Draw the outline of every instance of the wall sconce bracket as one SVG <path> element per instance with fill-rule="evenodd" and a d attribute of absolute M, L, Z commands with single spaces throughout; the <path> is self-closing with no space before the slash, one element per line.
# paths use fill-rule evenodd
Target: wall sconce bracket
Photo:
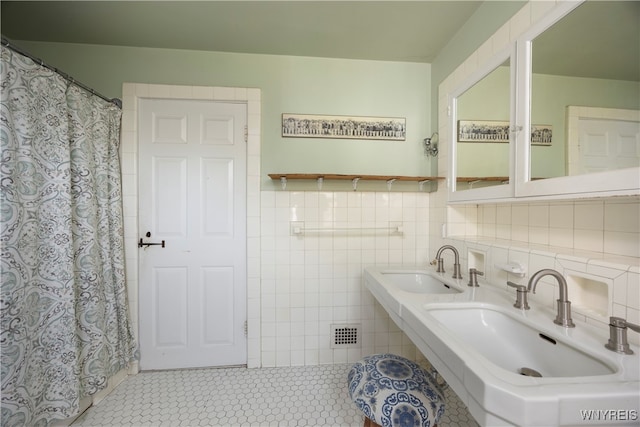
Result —
<path fill-rule="evenodd" d="M 423 141 L 424 152 L 425 156 L 430 156 L 434 157 L 438 155 L 438 144 L 439 136 L 437 132 L 431 135 L 431 137 L 425 138 Z"/>

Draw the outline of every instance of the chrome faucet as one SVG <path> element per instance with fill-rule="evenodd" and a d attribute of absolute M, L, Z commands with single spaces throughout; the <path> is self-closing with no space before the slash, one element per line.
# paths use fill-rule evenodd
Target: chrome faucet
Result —
<path fill-rule="evenodd" d="M 557 309 L 557 316 L 553 323 L 566 327 L 575 327 L 571 317 L 571 303 L 568 299 L 568 294 L 567 283 L 563 276 L 558 272 L 552 269 L 542 269 L 532 275 L 528 283 L 528 291 L 535 293 L 535 289 L 539 280 L 543 277 L 549 275 L 555 277 L 559 285 L 559 298 L 557 301 L 558 306 Z"/>
<path fill-rule="evenodd" d="M 444 261 L 441 256 L 442 252 L 447 249 L 449 249 L 453 251 L 455 259 L 454 260 L 454 273 L 452 277 L 456 279 L 462 279 L 461 270 L 459 260 L 459 254 L 457 250 L 454 246 L 448 245 L 444 245 L 438 250 L 436 255 L 437 267 L 437 272 L 445 273 L 444 265 Z"/>
<path fill-rule="evenodd" d="M 640 325 L 633 324 L 628 322 L 624 319 L 619 317 L 611 316 L 609 325 L 610 333 L 610 337 L 605 347 L 610 350 L 620 353 L 627 354 L 634 354 L 633 350 L 631 350 L 627 340 L 627 329 L 630 329 L 636 332 L 640 333 Z"/>

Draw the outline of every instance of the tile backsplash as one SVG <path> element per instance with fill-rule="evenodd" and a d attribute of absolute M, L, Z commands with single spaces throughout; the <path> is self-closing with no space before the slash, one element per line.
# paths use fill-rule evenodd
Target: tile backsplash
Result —
<path fill-rule="evenodd" d="M 479 235 L 509 240 L 524 241 L 531 243 L 632 257 L 640 257 L 640 216 L 638 198 L 625 197 L 623 198 L 597 199 L 569 202 L 561 202 L 482 206 L 478 213 Z"/>
<path fill-rule="evenodd" d="M 606 329 L 609 316 L 618 316 L 636 324 L 640 323 L 640 239 L 639 200 L 636 196 L 615 198 L 510 204 L 462 205 L 443 206 L 444 214 L 442 219 L 447 225 L 448 237 L 440 240 L 431 235 L 431 244 L 450 243 L 456 246 L 461 254 L 463 271 L 471 266 L 486 271 L 485 279 L 490 283 L 506 289 L 506 280 L 525 284 L 533 273 L 544 268 L 556 269 L 567 279 L 569 286 L 569 299 L 573 301 L 575 319 Z M 542 281 L 552 286 L 540 286 L 532 299 L 553 309 L 558 297 L 558 286 L 554 279 L 546 278 Z M 525 268 L 527 274 L 523 277 L 508 273 L 495 266 L 515 261 Z M 629 341 L 635 343 L 640 342 L 636 334 L 629 334 Z M 437 212 L 431 212 L 431 218 L 437 216 Z"/>

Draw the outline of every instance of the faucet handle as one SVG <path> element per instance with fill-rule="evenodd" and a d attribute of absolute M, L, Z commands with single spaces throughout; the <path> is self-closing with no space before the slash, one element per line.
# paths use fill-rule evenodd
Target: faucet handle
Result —
<path fill-rule="evenodd" d="M 479 275 L 483 276 L 484 272 L 479 271 L 475 268 L 469 268 L 469 281 L 467 285 L 471 287 L 478 287 L 479 285 L 477 280 L 477 276 Z"/>
<path fill-rule="evenodd" d="M 526 286 L 514 283 L 510 281 L 507 281 L 507 285 L 516 289 L 516 300 L 514 304 L 514 307 L 525 310 L 529 310 L 530 306 L 528 305 L 527 296 L 528 290 Z"/>
<path fill-rule="evenodd" d="M 619 317 L 611 316 L 610 319 L 610 324 L 617 327 L 624 328 L 628 328 L 636 332 L 640 333 L 640 325 L 637 325 L 629 322 L 624 319 Z"/>
<path fill-rule="evenodd" d="M 640 333 L 640 325 L 627 322 L 625 319 L 619 317 L 611 316 L 609 325 L 610 333 L 610 337 L 605 347 L 610 350 L 620 353 L 627 354 L 633 354 L 633 352 L 630 348 L 627 339 L 627 329 L 630 329 L 636 332 Z"/>
<path fill-rule="evenodd" d="M 510 281 L 507 281 L 507 285 L 516 289 L 517 291 L 528 292 L 527 288 L 525 285 L 521 285 Z"/>

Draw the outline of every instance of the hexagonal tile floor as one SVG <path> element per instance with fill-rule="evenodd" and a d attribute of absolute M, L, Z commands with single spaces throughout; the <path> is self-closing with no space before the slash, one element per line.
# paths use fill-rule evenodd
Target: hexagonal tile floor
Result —
<path fill-rule="evenodd" d="M 107 426 L 112 427 L 141 426 L 306 426 L 359 427 L 363 425 L 363 417 L 348 396 L 346 377 L 352 364 L 332 365 L 253 369 L 239 368 L 203 369 L 145 372 L 127 379 L 102 401 L 88 410 L 71 425 L 76 426 Z M 439 427 L 460 427 L 477 426 L 463 404 L 451 390 L 447 389 L 445 414 L 440 421 Z"/>

